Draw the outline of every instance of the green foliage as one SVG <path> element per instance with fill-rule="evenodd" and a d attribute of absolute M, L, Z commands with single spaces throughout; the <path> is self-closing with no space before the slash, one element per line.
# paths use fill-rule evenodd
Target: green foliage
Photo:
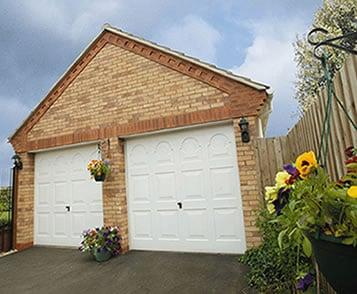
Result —
<path fill-rule="evenodd" d="M 11 198 L 11 192 L 9 187 L 1 187 L 0 190 L 0 226 L 9 224 L 11 221 L 11 213 L 9 213 L 11 206 L 11 202 L 10 204 Z"/>
<path fill-rule="evenodd" d="M 263 241 L 261 246 L 248 250 L 240 259 L 241 262 L 249 266 L 250 270 L 247 275 L 247 279 L 250 286 L 255 288 L 262 293 L 291 293 L 291 289 L 295 286 L 297 277 L 302 276 L 303 272 L 307 272 L 310 267 L 309 261 L 298 251 L 294 243 L 281 249 L 278 243 L 278 237 L 282 227 L 276 222 L 274 222 L 275 217 L 264 208 L 260 212 L 257 223 L 261 233 Z M 297 269 L 296 260 L 300 260 L 300 269 Z"/>
<path fill-rule="evenodd" d="M 297 181 L 293 190 L 290 195 L 290 203 L 283 209 L 283 213 L 275 220 L 283 227 L 280 234 L 284 235 L 280 238 L 282 244 L 285 242 L 290 243 L 292 239 L 300 246 L 307 257 L 311 257 L 311 245 L 307 238 L 306 234 L 313 235 L 317 233 L 322 233 L 339 238 L 346 244 L 357 245 L 357 200 L 348 196 L 346 192 L 348 188 L 340 188 L 335 183 L 330 180 L 328 175 L 324 169 L 319 168 L 304 181 Z"/>
<path fill-rule="evenodd" d="M 306 36 L 296 38 L 295 47 L 295 59 L 298 67 L 295 97 L 303 109 L 307 109 L 315 99 L 319 88 L 324 84 L 324 75 L 322 66 L 320 61 L 315 58 L 313 54 L 313 47 L 306 41 Z M 348 32 L 357 31 L 357 22 L 352 21 L 357 17 L 357 0 L 324 0 L 321 8 L 316 12 L 313 27 L 321 27 L 325 29 L 330 33 L 329 37 L 334 37 L 339 36 Z M 340 50 L 325 46 L 324 49 L 329 58 L 329 65 L 334 73 L 343 65 L 347 54 Z M 316 39 L 321 40 L 325 38 L 321 36 Z"/>

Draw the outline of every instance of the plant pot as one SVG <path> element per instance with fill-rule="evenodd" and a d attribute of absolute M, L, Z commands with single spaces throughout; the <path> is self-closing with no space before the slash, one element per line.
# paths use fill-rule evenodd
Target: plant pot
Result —
<path fill-rule="evenodd" d="M 110 259 L 112 255 L 110 251 L 106 250 L 102 250 L 98 251 L 97 250 L 93 250 L 93 255 L 94 259 L 98 262 L 104 262 Z"/>
<path fill-rule="evenodd" d="M 357 248 L 350 245 L 343 244 L 340 239 L 322 234 L 319 234 L 310 238 L 313 248 L 315 258 L 320 270 L 332 287 L 336 290 L 338 294 L 353 293 L 357 288 Z"/>
<path fill-rule="evenodd" d="M 104 182 L 104 181 L 106 177 L 106 175 L 104 174 L 99 175 L 101 176 L 95 175 L 97 176 L 94 176 L 95 181 L 100 182 Z"/>

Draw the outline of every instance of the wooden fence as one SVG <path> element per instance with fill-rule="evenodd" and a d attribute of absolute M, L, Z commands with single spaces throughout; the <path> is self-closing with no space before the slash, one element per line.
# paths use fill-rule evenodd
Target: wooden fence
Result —
<path fill-rule="evenodd" d="M 260 171 L 261 187 L 274 184 L 274 180 L 276 172 L 282 169 L 282 164 L 294 161 L 299 154 L 303 152 L 313 150 L 317 155 L 323 125 L 324 113 L 324 109 L 327 99 L 326 89 L 322 88 L 319 93 L 317 101 L 304 114 L 297 124 L 290 130 L 286 136 L 271 138 L 264 138 L 256 140 L 256 146 Z M 332 178 L 335 180 L 339 178 L 345 173 L 344 164 L 345 157 L 344 150 L 350 146 L 357 146 L 357 134 L 347 117 L 337 103 L 334 98 L 332 102 L 331 123 L 331 132 L 328 144 L 327 169 Z M 356 122 L 357 120 L 357 56 L 349 56 L 344 66 L 336 75 L 334 79 L 334 85 L 336 94 L 346 108 L 351 118 Z"/>

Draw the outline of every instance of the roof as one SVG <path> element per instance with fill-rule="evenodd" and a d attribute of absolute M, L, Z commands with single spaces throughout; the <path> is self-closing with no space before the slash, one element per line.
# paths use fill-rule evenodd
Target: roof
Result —
<path fill-rule="evenodd" d="M 265 90 L 270 88 L 270 86 L 250 79 L 249 78 L 234 74 L 233 72 L 220 68 L 212 64 L 203 61 L 175 50 L 168 47 L 163 46 L 156 43 L 134 35 L 114 27 L 109 24 L 105 24 L 103 27 L 103 31 L 109 31 L 115 34 L 117 34 L 133 40 L 140 43 L 144 44 L 180 58 L 210 70 L 224 76 L 259 90 Z"/>
<path fill-rule="evenodd" d="M 8 139 L 11 140 L 17 133 L 27 122 L 32 116 L 40 107 L 41 104 L 46 98 L 55 88 L 62 80 L 75 64 L 77 64 L 79 61 L 86 53 L 94 42 L 98 40 L 105 31 L 107 31 L 124 37 L 156 49 L 165 53 L 170 54 L 177 57 L 202 67 L 223 76 L 253 88 L 260 91 L 264 90 L 268 90 L 270 86 L 233 73 L 232 72 L 218 67 L 212 64 L 208 63 L 196 58 L 189 56 L 183 53 L 164 46 L 160 45 L 156 43 L 134 35 L 114 27 L 109 24 L 104 24 L 100 32 L 86 47 L 79 55 L 70 65 L 60 77 L 53 85 L 45 96 L 36 106 L 30 113 L 16 130 L 10 135 Z"/>

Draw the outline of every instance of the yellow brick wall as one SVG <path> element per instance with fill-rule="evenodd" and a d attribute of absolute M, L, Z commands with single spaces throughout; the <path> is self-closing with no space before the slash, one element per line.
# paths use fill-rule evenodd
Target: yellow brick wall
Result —
<path fill-rule="evenodd" d="M 245 229 L 247 248 L 250 248 L 254 246 L 259 245 L 261 240 L 259 231 L 255 224 L 258 210 L 261 206 L 262 200 L 260 193 L 257 169 L 257 161 L 254 140 L 257 136 L 258 130 L 255 117 L 248 117 L 249 129 L 251 137 L 251 141 L 248 143 L 243 143 L 241 139 L 241 134 L 239 124 L 239 119 L 235 119 L 233 123 L 236 141 L 239 173 L 242 199 Z"/>
<path fill-rule="evenodd" d="M 213 87 L 135 54 L 108 43 L 87 66 L 64 92 L 28 134 L 28 140 L 37 139 L 72 133 L 87 128 L 93 128 L 112 123 L 126 123 L 139 120 L 145 120 L 151 118 L 197 111 L 223 106 L 227 100 L 228 94 L 222 92 Z"/>
<path fill-rule="evenodd" d="M 21 248 L 17 249 L 25 248 L 31 246 L 33 242 L 34 226 L 34 155 L 27 153 L 22 153 L 18 155 L 20 155 L 23 165 L 23 169 L 18 171 L 18 180 L 16 208 L 16 243 L 21 244 Z"/>

